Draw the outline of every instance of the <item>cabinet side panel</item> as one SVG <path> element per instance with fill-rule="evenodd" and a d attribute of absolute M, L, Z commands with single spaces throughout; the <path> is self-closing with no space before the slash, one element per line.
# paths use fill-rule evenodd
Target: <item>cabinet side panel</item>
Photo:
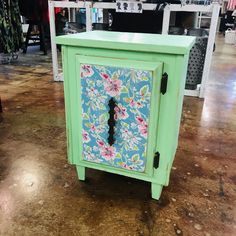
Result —
<path fill-rule="evenodd" d="M 176 64 L 177 74 L 180 80 L 179 93 L 178 92 L 179 97 L 178 98 L 178 103 L 176 109 L 177 113 L 177 120 L 175 130 L 176 133 L 174 137 L 175 137 L 174 151 L 175 150 L 176 150 L 178 146 L 178 141 L 180 126 L 182 113 L 183 105 L 184 92 L 185 88 L 187 73 L 188 62 L 189 58 L 189 54 L 187 54 L 183 56 L 177 56 L 176 59 Z"/>
<path fill-rule="evenodd" d="M 64 84 L 64 92 L 65 110 L 66 125 L 67 151 L 68 160 L 71 164 L 73 162 L 72 147 L 71 143 L 72 141 L 72 136 L 71 117 L 71 110 L 70 97 L 69 84 L 68 65 L 68 47 L 64 46 L 62 46 L 62 64 L 63 68 Z"/>
<path fill-rule="evenodd" d="M 166 165 L 160 171 L 156 172 L 156 177 L 163 180 L 163 185 L 168 185 L 171 168 L 175 155 L 178 143 L 178 138 L 181 118 L 183 102 L 184 90 L 186 78 L 187 65 L 188 59 L 188 55 L 183 56 L 179 55 L 173 57 L 174 62 L 170 63 L 171 67 L 169 71 L 169 78 L 167 90 L 166 94 L 161 96 L 160 116 L 158 139 L 158 146 L 160 147 L 161 159 L 166 158 L 164 165 Z M 162 165 L 162 162 L 159 164 Z M 165 178 L 162 177 L 165 175 Z M 164 173 L 161 172 L 164 171 Z"/>
<path fill-rule="evenodd" d="M 176 115 L 176 111 L 178 92 L 177 92 L 179 84 L 179 79 L 176 73 L 176 56 L 172 55 L 169 57 L 163 56 L 165 60 L 163 73 L 167 73 L 168 75 L 167 92 L 163 95 L 162 93 L 160 96 L 160 105 L 158 125 L 157 140 L 157 150 L 160 154 L 160 160 L 159 167 L 154 170 L 154 177 L 156 182 L 162 185 L 166 185 L 169 175 L 168 171 L 170 160 L 174 158 L 173 144 L 174 140 L 173 136 L 175 132 Z"/>
<path fill-rule="evenodd" d="M 69 149 L 68 150 L 68 154 L 69 162 L 73 164 L 78 164 L 78 161 L 80 154 L 79 150 L 81 149 L 81 138 L 79 134 L 80 124 L 79 120 L 81 119 L 81 112 L 79 109 L 79 104 L 78 104 L 80 93 L 80 86 L 78 86 L 76 77 L 77 70 L 75 56 L 74 51 L 75 53 L 75 48 L 71 47 L 67 47 L 67 52 L 65 56 L 67 61 L 63 68 L 64 74 L 65 93 L 66 109 L 66 116 L 68 124 L 67 125 L 68 145 Z"/>

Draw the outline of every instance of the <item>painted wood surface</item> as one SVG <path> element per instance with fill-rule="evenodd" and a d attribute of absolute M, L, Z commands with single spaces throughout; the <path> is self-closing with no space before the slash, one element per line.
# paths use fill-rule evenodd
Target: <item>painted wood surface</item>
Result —
<path fill-rule="evenodd" d="M 138 51 L 138 47 L 135 51 L 105 49 L 101 48 L 91 48 L 88 40 L 88 47 L 63 46 L 63 66 L 65 81 L 65 97 L 67 126 L 68 144 L 68 155 L 69 161 L 77 166 L 78 175 L 81 180 L 85 179 L 85 169 L 86 167 L 123 175 L 152 182 L 152 197 L 156 199 L 160 197 L 162 186 L 168 185 L 170 172 L 177 146 L 179 128 L 183 99 L 184 87 L 188 57 L 190 47 L 194 42 L 194 38 L 186 47 L 186 53 L 172 54 L 165 47 L 166 53 L 153 53 Z M 82 126 L 83 122 L 82 105 L 82 98 L 83 88 L 81 91 L 81 66 L 86 64 L 100 65 L 118 68 L 132 68 L 138 70 L 149 70 L 153 71 L 153 78 L 158 78 L 153 81 L 150 103 L 150 125 L 147 137 L 147 145 L 151 147 L 147 153 L 147 159 L 145 171 L 141 172 L 129 170 L 87 161 L 83 159 L 83 143 Z M 161 76 L 165 71 L 168 75 L 168 82 L 167 93 L 164 95 L 160 95 L 160 82 Z M 160 152 L 160 162 L 157 170 L 153 166 L 153 158 L 156 151 Z"/>
<path fill-rule="evenodd" d="M 56 37 L 56 43 L 64 45 L 73 46 L 78 46 L 96 48 L 112 49 L 117 50 L 139 51 L 160 53 L 173 54 L 186 54 L 190 50 L 194 43 L 195 37 L 189 36 L 162 35 L 155 34 L 133 33 L 114 32 L 102 31 L 92 31 L 88 32 Z"/>

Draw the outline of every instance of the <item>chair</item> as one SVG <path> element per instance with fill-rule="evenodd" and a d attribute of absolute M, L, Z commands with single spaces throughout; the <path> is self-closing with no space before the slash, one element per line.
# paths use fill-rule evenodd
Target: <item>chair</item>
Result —
<path fill-rule="evenodd" d="M 25 43 L 23 51 L 23 53 L 26 53 L 27 51 L 27 47 L 29 46 L 40 45 L 40 51 L 41 49 L 44 53 L 44 55 L 47 55 L 47 49 L 45 35 L 45 29 L 44 25 L 41 21 L 33 20 L 28 20 L 29 26 L 27 31 Z M 29 41 L 31 40 L 32 42 Z"/>

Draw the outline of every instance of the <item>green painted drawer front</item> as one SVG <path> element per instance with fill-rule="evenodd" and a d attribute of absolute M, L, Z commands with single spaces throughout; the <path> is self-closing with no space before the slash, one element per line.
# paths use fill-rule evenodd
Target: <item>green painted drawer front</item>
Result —
<path fill-rule="evenodd" d="M 157 129 L 159 103 L 160 87 L 160 75 L 162 72 L 162 67 L 160 63 L 156 63 L 142 62 L 142 66 L 137 68 L 137 61 L 119 60 L 104 58 L 95 58 L 78 56 L 79 70 L 79 84 L 81 93 L 82 125 L 82 158 L 83 160 L 113 167 L 125 169 L 132 171 L 147 172 L 146 167 L 148 158 L 153 160 L 155 150 L 157 149 L 156 144 L 156 134 L 152 131 Z M 109 102 L 112 98 L 116 104 L 114 110 L 114 118 L 115 122 L 114 129 L 114 143 L 109 144 L 108 137 L 110 138 L 108 121 L 110 117 L 109 110 L 110 112 Z M 152 106 L 153 111 L 151 111 L 152 103 L 156 107 Z"/>

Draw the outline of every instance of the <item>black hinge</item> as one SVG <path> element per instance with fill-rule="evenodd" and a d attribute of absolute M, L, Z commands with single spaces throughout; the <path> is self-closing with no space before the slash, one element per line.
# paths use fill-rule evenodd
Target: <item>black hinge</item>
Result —
<path fill-rule="evenodd" d="M 167 89 L 168 78 L 168 74 L 166 73 L 165 72 L 162 76 L 161 83 L 161 93 L 164 95 L 166 93 Z"/>
<path fill-rule="evenodd" d="M 155 169 L 156 167 L 156 170 L 159 166 L 160 157 L 160 153 L 158 152 L 156 152 L 154 156 L 154 160 L 153 165 Z"/>

